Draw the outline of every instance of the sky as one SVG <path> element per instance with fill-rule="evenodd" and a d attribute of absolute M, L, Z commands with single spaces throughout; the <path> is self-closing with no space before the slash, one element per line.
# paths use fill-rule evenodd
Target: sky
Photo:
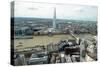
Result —
<path fill-rule="evenodd" d="M 41 3 L 26 2 L 15 2 L 15 7 L 14 8 L 15 12 L 14 13 L 14 17 L 26 17 L 30 18 L 28 17 L 35 18 L 53 18 L 54 12 L 54 8 L 56 8 L 56 18 L 59 19 L 66 19 L 81 20 L 87 20 L 96 21 L 97 19 L 97 7 L 95 6 L 79 5 L 69 4 L 55 4 Z"/>

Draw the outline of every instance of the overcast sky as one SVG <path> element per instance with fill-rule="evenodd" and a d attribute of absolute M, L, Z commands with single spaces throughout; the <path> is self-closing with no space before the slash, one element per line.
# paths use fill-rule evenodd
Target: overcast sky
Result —
<path fill-rule="evenodd" d="M 67 19 L 82 20 L 90 20 L 94 21 L 97 20 L 97 7 L 96 6 L 92 6 L 80 5 L 74 5 L 70 4 L 72 5 L 66 4 L 67 5 L 63 4 L 65 5 L 50 4 L 38 3 L 24 2 L 15 2 L 15 9 L 14 7 L 15 11 L 15 15 L 14 13 L 15 17 L 26 17 L 30 18 L 28 17 L 35 18 L 53 18 L 54 12 L 54 6 L 56 9 L 56 15 L 57 19 Z"/>

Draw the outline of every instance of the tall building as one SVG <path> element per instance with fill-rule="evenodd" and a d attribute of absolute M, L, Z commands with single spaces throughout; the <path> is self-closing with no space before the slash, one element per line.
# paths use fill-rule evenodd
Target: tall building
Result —
<path fill-rule="evenodd" d="M 54 8 L 54 12 L 53 21 L 53 27 L 55 30 L 56 26 L 56 8 Z"/>

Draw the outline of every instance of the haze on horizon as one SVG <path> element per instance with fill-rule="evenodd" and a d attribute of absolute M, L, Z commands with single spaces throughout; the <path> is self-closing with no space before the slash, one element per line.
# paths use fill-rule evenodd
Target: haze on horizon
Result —
<path fill-rule="evenodd" d="M 26 17 L 30 18 L 28 17 L 35 18 L 53 18 L 54 12 L 54 8 L 56 8 L 56 18 L 59 19 L 68 19 L 79 20 L 83 20 L 96 21 L 97 19 L 97 7 L 95 6 L 79 5 L 74 5 L 70 4 L 62 5 L 52 4 L 48 4 L 44 3 L 46 4 L 42 3 L 33 3 L 29 2 L 31 3 L 23 2 L 15 2 L 15 4 L 14 11 L 15 9 L 14 13 L 14 17 Z"/>

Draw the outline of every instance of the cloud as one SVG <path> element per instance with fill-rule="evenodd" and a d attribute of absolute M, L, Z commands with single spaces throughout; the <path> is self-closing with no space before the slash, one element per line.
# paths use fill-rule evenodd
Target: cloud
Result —
<path fill-rule="evenodd" d="M 56 13 L 57 18 L 62 19 L 71 19 L 86 20 L 97 20 L 97 7 L 92 6 L 88 6 L 84 5 L 86 6 L 82 5 L 68 5 L 70 4 L 66 5 L 55 5 L 49 4 L 35 3 L 20 2 L 16 2 L 15 5 L 15 17 L 28 17 L 43 18 L 53 18 L 54 11 L 54 7 L 56 7 L 56 11 L 57 15 Z"/>

